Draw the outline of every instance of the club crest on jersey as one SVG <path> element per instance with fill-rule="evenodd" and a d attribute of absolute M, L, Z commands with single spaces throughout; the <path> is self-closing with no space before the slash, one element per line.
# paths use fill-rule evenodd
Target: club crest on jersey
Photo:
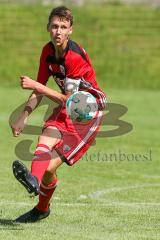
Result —
<path fill-rule="evenodd" d="M 63 149 L 64 152 L 66 152 L 70 151 L 71 148 L 66 144 L 64 144 Z"/>
<path fill-rule="evenodd" d="M 65 75 L 65 69 L 63 65 L 60 65 L 60 70 L 63 75 Z"/>

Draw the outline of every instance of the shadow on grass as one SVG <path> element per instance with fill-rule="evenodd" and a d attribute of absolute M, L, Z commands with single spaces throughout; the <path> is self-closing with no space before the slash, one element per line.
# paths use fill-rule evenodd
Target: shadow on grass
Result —
<path fill-rule="evenodd" d="M 0 231 L 1 229 L 5 230 L 3 229 L 10 230 L 23 230 L 22 226 L 18 225 L 20 224 L 16 222 L 13 221 L 15 220 L 7 219 L 0 219 Z"/>

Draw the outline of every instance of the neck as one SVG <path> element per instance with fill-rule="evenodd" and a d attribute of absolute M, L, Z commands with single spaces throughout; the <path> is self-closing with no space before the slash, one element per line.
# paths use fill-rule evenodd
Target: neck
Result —
<path fill-rule="evenodd" d="M 59 46 L 55 46 L 54 44 L 55 50 L 55 52 L 56 58 L 60 58 L 63 57 L 63 56 L 65 52 L 65 50 L 67 46 L 68 40 L 64 42 L 63 45 Z"/>

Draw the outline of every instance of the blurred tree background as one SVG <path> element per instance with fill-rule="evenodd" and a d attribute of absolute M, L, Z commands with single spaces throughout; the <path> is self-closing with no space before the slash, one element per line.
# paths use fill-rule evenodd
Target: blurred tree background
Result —
<path fill-rule="evenodd" d="M 21 74 L 28 75 L 35 79 L 37 74 L 37 70 L 42 47 L 49 40 L 49 36 L 46 30 L 46 26 L 50 10 L 55 6 L 63 4 L 73 9 L 74 19 L 74 32 L 71 38 L 83 46 L 90 56 L 97 73 L 97 78 L 103 88 L 120 88 L 127 89 L 131 88 L 152 89 L 158 90 L 160 86 L 159 76 L 160 72 L 160 0 L 99 0 L 78 0 L 74 1 L 48 0 L 0 0 L 0 82 L 1 86 L 8 86 L 15 87 L 19 86 L 19 77 Z"/>

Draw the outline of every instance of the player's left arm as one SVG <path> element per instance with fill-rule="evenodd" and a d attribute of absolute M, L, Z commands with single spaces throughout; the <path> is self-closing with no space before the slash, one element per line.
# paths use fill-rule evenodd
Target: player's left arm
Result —
<path fill-rule="evenodd" d="M 66 95 L 52 89 L 34 80 L 27 76 L 22 76 L 21 79 L 21 85 L 23 89 L 27 89 L 34 90 L 43 95 L 44 95 L 54 101 L 61 105 L 63 105 L 63 103 L 65 103 L 67 99 L 70 95 L 69 91 Z"/>

